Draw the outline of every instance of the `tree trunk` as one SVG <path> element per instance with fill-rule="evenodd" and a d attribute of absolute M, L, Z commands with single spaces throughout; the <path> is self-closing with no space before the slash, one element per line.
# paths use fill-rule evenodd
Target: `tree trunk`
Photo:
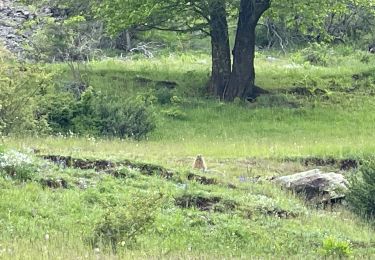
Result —
<path fill-rule="evenodd" d="M 212 73 L 210 82 L 209 87 L 209 93 L 219 98 L 223 98 L 224 90 L 229 81 L 231 72 L 231 61 L 228 28 L 226 9 L 224 0 L 215 0 L 209 1 L 210 19 L 210 31 L 212 51 Z"/>
<path fill-rule="evenodd" d="M 129 52 L 132 48 L 132 41 L 131 36 L 129 30 L 127 30 L 125 31 L 126 43 L 126 51 Z"/>
<path fill-rule="evenodd" d="M 261 16 L 270 6 L 270 0 L 260 1 L 262 0 L 241 0 L 239 16 L 234 49 L 233 50 L 233 67 L 229 82 L 224 94 L 224 99 L 230 101 L 237 97 L 242 98 L 254 97 L 255 75 L 254 63 L 255 45 L 255 29 L 258 21 Z"/>

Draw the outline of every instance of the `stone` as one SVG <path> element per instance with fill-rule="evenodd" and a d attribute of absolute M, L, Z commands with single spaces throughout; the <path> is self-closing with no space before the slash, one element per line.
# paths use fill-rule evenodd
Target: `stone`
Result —
<path fill-rule="evenodd" d="M 338 174 L 333 172 L 326 173 L 319 170 L 320 169 L 315 169 L 309 171 L 298 173 L 291 175 L 279 177 L 273 179 L 274 182 L 279 184 L 283 187 L 305 196 L 306 199 L 310 201 L 314 201 L 319 203 L 323 203 L 341 200 L 345 198 L 345 193 L 348 189 L 348 183 L 342 174 Z"/>
<path fill-rule="evenodd" d="M 26 51 L 23 46 L 30 44 L 30 38 L 34 32 L 37 28 L 28 29 L 31 32 L 22 33 L 24 24 L 28 20 L 36 18 L 36 14 L 31 12 L 28 7 L 23 5 L 17 1 L 11 0 L 0 0 L 0 43 L 0 47 L 4 47 L 10 51 L 15 54 L 20 58 L 25 58 L 27 55 Z"/>

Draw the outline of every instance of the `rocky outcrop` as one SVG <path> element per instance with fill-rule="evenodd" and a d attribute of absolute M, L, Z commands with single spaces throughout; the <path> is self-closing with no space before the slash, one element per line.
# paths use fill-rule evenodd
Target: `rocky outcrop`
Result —
<path fill-rule="evenodd" d="M 32 34 L 31 30 L 29 31 L 24 31 L 23 28 L 24 23 L 35 18 L 37 16 L 28 10 L 28 8 L 17 4 L 17 1 L 11 0 L 2 0 L 0 3 L 0 44 L 5 46 L 9 50 L 19 56 L 21 56 L 24 51 L 23 46 L 28 43 L 28 39 Z"/>
<path fill-rule="evenodd" d="M 304 195 L 307 200 L 312 201 L 319 203 L 326 203 L 333 202 L 341 200 L 345 198 L 345 192 L 347 189 L 348 183 L 343 175 L 331 172 L 327 173 L 322 172 L 318 169 L 313 170 L 309 171 L 286 176 L 279 177 L 274 179 L 274 183 L 275 182 L 279 184 L 288 189 L 292 190 L 298 194 Z"/>

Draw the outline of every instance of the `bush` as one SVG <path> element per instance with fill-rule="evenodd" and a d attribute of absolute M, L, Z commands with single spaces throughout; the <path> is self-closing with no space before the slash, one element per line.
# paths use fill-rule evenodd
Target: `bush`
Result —
<path fill-rule="evenodd" d="M 38 108 L 39 104 L 43 99 L 44 90 L 51 84 L 52 74 L 46 71 L 39 65 L 26 64 L 17 62 L 9 53 L 0 48 L 0 134 L 6 135 L 11 134 L 43 132 L 48 130 L 46 119 L 38 114 Z"/>
<path fill-rule="evenodd" d="M 92 240 L 95 246 L 102 244 L 106 246 L 110 246 L 113 250 L 117 250 L 118 246 L 125 246 L 130 247 L 136 243 L 137 237 L 148 229 L 154 222 L 157 211 L 161 206 L 161 202 L 162 196 L 159 194 L 148 196 L 145 195 L 141 196 L 133 194 L 123 205 L 117 205 L 108 208 L 101 221 L 96 225 Z"/>
<path fill-rule="evenodd" d="M 72 129 L 72 122 L 75 103 L 77 102 L 70 93 L 61 93 L 55 92 L 57 93 L 51 93 L 46 96 L 47 98 L 42 101 L 38 109 L 40 114 L 44 115 L 47 119 L 47 122 L 50 128 L 53 133 L 66 133 Z"/>
<path fill-rule="evenodd" d="M 55 19 L 51 17 L 45 17 L 40 19 L 43 26 L 39 26 L 32 36 L 30 45 L 26 46 L 30 57 L 36 60 L 41 60 L 49 62 L 60 61 L 70 62 L 87 60 L 97 57 L 100 52 L 98 49 L 101 40 L 103 36 L 103 30 L 100 22 L 92 21 L 88 21 L 82 16 L 78 15 L 63 19 Z M 29 22 L 29 27 L 35 27 L 35 21 L 33 20 Z"/>
<path fill-rule="evenodd" d="M 365 217 L 371 218 L 375 218 L 375 160 L 371 160 L 364 163 L 363 164 L 355 175 L 350 179 L 350 185 L 349 194 L 347 195 L 347 199 L 352 209 L 358 214 Z"/>
<path fill-rule="evenodd" d="M 312 43 L 313 44 L 309 44 L 309 46 L 301 51 L 302 56 L 305 62 L 308 62 L 313 65 L 322 66 L 327 66 L 329 59 L 329 54 L 330 50 L 326 44 Z"/>
<path fill-rule="evenodd" d="M 172 103 L 171 102 L 171 100 L 173 96 L 173 92 L 169 89 L 167 88 L 162 88 L 164 87 L 157 89 L 155 92 L 155 96 L 157 99 L 158 103 L 163 105 Z"/>
<path fill-rule="evenodd" d="M 177 107 L 172 107 L 170 108 L 162 111 L 162 113 L 166 116 L 175 119 L 181 120 L 185 120 L 187 118 L 187 114 L 185 112 L 181 111 L 181 109 Z"/>
<path fill-rule="evenodd" d="M 44 103 L 40 109 L 40 113 L 45 115 L 48 119 L 48 124 L 54 133 L 65 133 L 72 132 L 79 135 L 90 135 L 97 136 L 102 135 L 114 137 L 141 139 L 147 136 L 156 126 L 153 112 L 150 106 L 146 106 L 146 101 L 138 100 L 119 100 L 113 97 L 99 94 L 90 86 L 81 95 L 78 100 L 69 92 L 52 93 Z"/>
<path fill-rule="evenodd" d="M 13 150 L 0 154 L 0 172 L 7 177 L 21 181 L 27 181 L 32 180 L 34 176 L 37 171 L 37 166 L 36 168 L 31 157 L 25 154 Z"/>
<path fill-rule="evenodd" d="M 133 138 L 137 140 L 141 139 L 147 136 L 147 134 L 154 130 L 156 126 L 153 111 L 142 102 L 138 101 L 134 101 L 129 99 L 123 102 L 114 102 L 108 97 L 103 97 L 99 103 L 96 112 L 100 121 L 100 132 L 105 135 L 111 136 L 115 136 L 123 138 Z"/>
<path fill-rule="evenodd" d="M 349 241 L 340 241 L 332 237 L 326 237 L 328 238 L 324 239 L 323 244 L 321 249 L 321 253 L 325 256 L 337 257 L 341 258 L 342 257 L 347 257 L 351 255 L 352 254 L 351 245 Z"/>

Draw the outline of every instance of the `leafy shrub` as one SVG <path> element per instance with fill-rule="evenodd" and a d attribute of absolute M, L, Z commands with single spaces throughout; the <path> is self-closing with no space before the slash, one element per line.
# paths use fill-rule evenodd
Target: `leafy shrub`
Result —
<path fill-rule="evenodd" d="M 350 242 L 346 241 L 340 241 L 336 239 L 333 237 L 326 237 L 328 238 L 324 239 L 323 244 L 321 249 L 321 253 L 325 256 L 340 257 L 347 257 L 351 255 L 352 253 L 351 246 Z"/>
<path fill-rule="evenodd" d="M 161 206 L 162 196 L 159 194 L 148 196 L 144 195 L 142 196 L 133 194 L 129 200 L 120 205 L 109 207 L 100 222 L 96 226 L 93 235 L 92 241 L 95 246 L 102 244 L 106 246 L 110 246 L 114 251 L 120 246 L 126 246 L 130 247 L 136 243 L 137 237 L 147 230 L 154 222 L 158 210 Z"/>
<path fill-rule="evenodd" d="M 154 115 L 152 110 L 143 102 L 135 101 L 129 99 L 123 102 L 114 102 L 112 103 L 109 97 L 105 97 L 99 102 L 96 113 L 97 113 L 100 121 L 100 132 L 105 135 L 111 136 L 115 136 L 123 138 L 133 138 L 137 140 L 141 139 L 147 136 L 156 126 Z"/>
<path fill-rule="evenodd" d="M 301 51 L 301 53 L 303 57 L 305 62 L 308 62 L 313 65 L 323 66 L 327 66 L 329 59 L 329 49 L 327 45 L 326 44 L 312 43 L 306 48 Z"/>
<path fill-rule="evenodd" d="M 48 123 L 54 133 L 67 133 L 70 131 L 80 135 L 95 135 L 93 136 L 103 135 L 115 137 L 141 139 L 154 129 L 156 125 L 152 109 L 142 100 L 119 100 L 110 96 L 105 96 L 98 93 L 90 86 L 83 92 L 78 100 L 71 93 L 65 92 L 50 95 L 47 101 L 43 105 L 41 109 L 48 119 Z"/>
<path fill-rule="evenodd" d="M 38 108 L 40 101 L 44 99 L 43 92 L 51 83 L 52 73 L 46 72 L 42 66 L 22 63 L 17 62 L 12 55 L 0 48 L 0 134 L 6 135 L 12 133 L 27 133 L 43 132 L 48 130 L 46 119 L 38 114 Z"/>
<path fill-rule="evenodd" d="M 371 218 L 375 217 L 375 160 L 370 160 L 372 161 L 365 162 L 360 168 L 356 174 L 352 177 L 350 181 L 350 185 L 349 194 L 347 195 L 347 199 L 353 210 L 360 215 Z"/>
<path fill-rule="evenodd" d="M 37 171 L 37 166 L 36 168 L 31 157 L 25 154 L 13 150 L 0 154 L 0 172 L 4 175 L 20 181 L 25 181 L 32 180 L 34 176 Z"/>
<path fill-rule="evenodd" d="M 37 60 L 42 60 L 50 62 L 55 61 L 63 61 L 70 62 L 80 60 L 85 60 L 93 58 L 97 56 L 99 52 L 98 47 L 103 36 L 103 30 L 100 22 L 92 21 L 88 21 L 82 16 L 78 15 L 63 19 L 56 19 L 49 17 L 41 18 L 42 25 L 33 34 L 31 38 L 31 43 L 27 49 L 31 57 Z M 33 28 L 35 21 L 30 21 L 29 26 Z"/>
<path fill-rule="evenodd" d="M 361 55 L 360 55 L 359 59 L 361 63 L 368 64 L 370 61 L 370 54 L 366 53 Z"/>
<path fill-rule="evenodd" d="M 82 93 L 81 98 L 74 105 L 73 109 L 72 128 L 73 132 L 80 134 L 86 134 L 97 135 L 101 133 L 99 128 L 101 123 L 100 120 L 100 116 L 96 110 L 96 102 L 99 102 L 98 96 L 94 91 L 92 87 L 89 87 L 86 91 Z"/>
<path fill-rule="evenodd" d="M 48 124 L 50 128 L 53 133 L 66 133 L 72 129 L 73 120 L 74 112 L 74 107 L 77 101 L 73 97 L 70 93 L 60 93 L 51 93 L 46 96 L 47 98 L 42 101 L 38 109 L 40 114 L 45 115 Z"/>
<path fill-rule="evenodd" d="M 162 105 L 171 103 L 171 100 L 173 96 L 173 94 L 171 90 L 167 88 L 160 88 L 155 91 L 155 95 L 159 104 L 163 104 Z"/>
<path fill-rule="evenodd" d="M 182 120 L 186 119 L 187 115 L 177 107 L 173 107 L 166 110 L 163 110 L 162 112 L 165 116 L 176 119 Z"/>

